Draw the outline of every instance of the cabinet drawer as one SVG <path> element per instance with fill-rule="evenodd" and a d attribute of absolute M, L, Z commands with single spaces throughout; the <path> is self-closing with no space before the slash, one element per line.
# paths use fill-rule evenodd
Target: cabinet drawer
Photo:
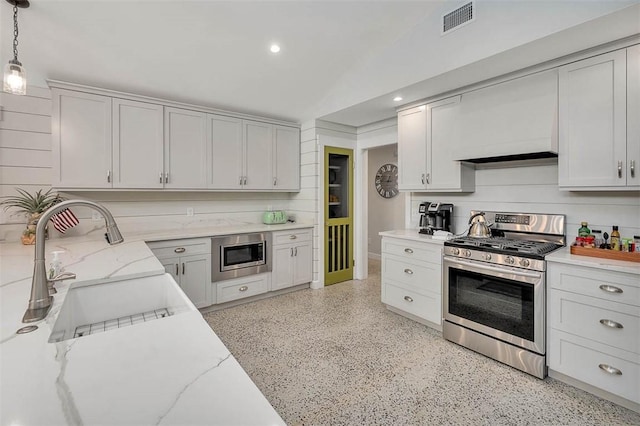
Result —
<path fill-rule="evenodd" d="M 408 262 L 396 257 L 388 255 L 383 255 L 382 263 L 383 261 L 382 272 L 384 281 L 390 280 L 401 284 L 421 293 L 427 291 L 438 294 L 442 294 L 441 285 L 441 268 L 438 264 L 423 262 Z"/>
<path fill-rule="evenodd" d="M 441 324 L 441 297 L 437 294 L 430 293 L 420 294 L 404 288 L 389 284 L 385 284 L 382 302 L 388 305 L 439 325 Z"/>
<path fill-rule="evenodd" d="M 382 241 L 382 254 L 390 254 L 417 261 L 423 261 L 441 264 L 442 245 L 438 244 L 422 243 L 407 240 L 395 239 L 384 237 Z"/>
<path fill-rule="evenodd" d="M 610 349 L 603 345 L 593 344 L 589 341 L 569 334 L 555 330 L 550 333 L 550 348 L 548 352 L 549 367 L 554 370 L 596 387 L 640 404 L 640 356 L 625 356 L 624 352 Z M 621 374 L 613 374 L 602 369 L 600 365 L 604 368 L 608 366 L 617 369 Z"/>
<path fill-rule="evenodd" d="M 256 295 L 269 291 L 269 273 L 265 274 L 261 274 L 215 283 L 217 296 L 217 303 L 223 303 Z"/>
<path fill-rule="evenodd" d="M 550 263 L 548 270 L 548 283 L 549 287 L 612 301 L 640 306 L 640 275 L 630 274 L 618 272 L 606 271 L 590 268 L 586 268 Z"/>
<path fill-rule="evenodd" d="M 275 245 L 293 243 L 311 241 L 312 239 L 312 229 L 297 229 L 289 231 L 282 231 L 272 232 L 272 236 L 273 244 Z"/>
<path fill-rule="evenodd" d="M 188 255 L 197 254 L 211 254 L 210 238 L 199 238 L 197 239 L 191 239 L 175 240 L 152 242 L 147 243 L 148 246 L 152 251 L 156 257 L 163 257 Z"/>
<path fill-rule="evenodd" d="M 574 334 L 625 350 L 640 354 L 640 307 L 636 307 L 553 289 L 550 292 L 550 302 L 549 313 L 551 327 Z"/>

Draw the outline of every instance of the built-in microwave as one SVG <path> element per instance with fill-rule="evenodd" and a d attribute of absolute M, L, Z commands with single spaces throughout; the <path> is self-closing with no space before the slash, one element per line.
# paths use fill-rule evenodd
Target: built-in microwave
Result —
<path fill-rule="evenodd" d="M 271 236 L 270 232 L 260 233 L 230 235 L 215 237 L 212 238 L 212 282 L 220 281 L 245 276 L 271 271 L 271 262 L 270 258 L 271 242 Z"/>

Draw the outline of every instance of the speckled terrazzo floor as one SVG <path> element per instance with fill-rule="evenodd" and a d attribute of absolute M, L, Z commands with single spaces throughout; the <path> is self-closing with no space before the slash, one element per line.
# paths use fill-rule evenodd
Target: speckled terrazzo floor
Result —
<path fill-rule="evenodd" d="M 552 379 L 539 380 L 442 339 L 441 333 L 388 311 L 380 302 L 380 262 L 371 261 L 369 279 L 338 284 L 319 290 L 304 290 L 207 314 L 205 318 L 280 415 L 289 425 L 478 425 L 640 425 L 639 414 Z"/>

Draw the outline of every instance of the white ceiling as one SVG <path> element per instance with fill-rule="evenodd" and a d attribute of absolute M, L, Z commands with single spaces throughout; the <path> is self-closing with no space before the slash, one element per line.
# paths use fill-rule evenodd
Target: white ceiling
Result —
<path fill-rule="evenodd" d="M 19 58 L 27 70 L 30 85 L 46 87 L 45 79 L 54 79 L 300 122 L 317 117 L 356 126 L 393 116 L 397 105 L 390 100 L 394 92 L 402 92 L 406 102 L 427 97 L 451 88 L 512 70 L 517 66 L 571 49 L 586 47 L 634 32 L 633 20 L 623 29 L 577 43 L 560 43 L 561 48 L 532 50 L 531 60 L 523 61 L 514 49 L 608 15 L 638 1 L 594 0 L 549 2 L 517 0 L 501 1 L 477 0 L 478 19 L 445 39 L 437 27 L 441 14 L 467 2 L 462 0 L 414 1 L 299 1 L 57 0 L 31 0 L 31 7 L 20 10 Z M 11 57 L 11 6 L 3 1 L 0 7 L 1 60 L 4 65 Z M 495 68 L 476 65 L 491 57 L 500 58 Z M 277 56 L 267 50 L 272 42 L 280 43 L 282 50 Z M 526 18 L 528 23 L 506 22 L 517 14 Z M 478 35 L 487 25 L 492 27 L 492 33 Z M 553 39 L 551 46 L 557 46 L 559 38 Z"/>

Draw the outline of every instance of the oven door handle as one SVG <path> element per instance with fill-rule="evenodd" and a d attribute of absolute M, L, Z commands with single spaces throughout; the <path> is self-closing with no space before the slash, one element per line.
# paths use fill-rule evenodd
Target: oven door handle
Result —
<path fill-rule="evenodd" d="M 514 271 L 511 269 L 507 270 L 499 268 L 476 263 L 473 263 L 453 258 L 447 258 L 446 261 L 456 264 L 466 266 L 473 268 L 495 272 L 502 273 L 508 272 L 520 276 L 540 279 L 543 276 L 539 273 L 535 273 L 523 271 Z"/>

